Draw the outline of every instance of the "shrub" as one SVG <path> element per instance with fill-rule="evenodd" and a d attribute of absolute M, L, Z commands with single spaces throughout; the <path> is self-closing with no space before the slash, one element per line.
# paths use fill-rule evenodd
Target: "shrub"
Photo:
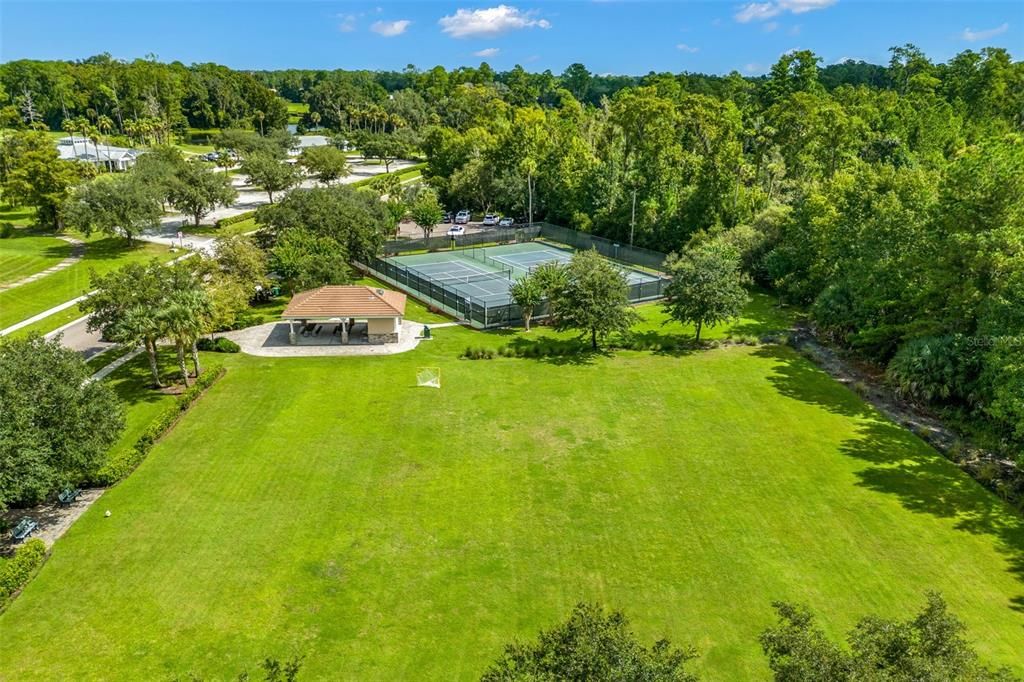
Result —
<path fill-rule="evenodd" d="M 44 542 L 37 538 L 29 540 L 17 549 L 11 559 L 0 559 L 0 605 L 2 605 L 28 582 L 46 559 L 46 548 Z"/>
<path fill-rule="evenodd" d="M 212 339 L 205 337 L 197 341 L 197 346 L 198 350 L 208 352 L 235 353 L 240 352 L 240 346 L 231 340 L 223 337 Z"/>
<path fill-rule="evenodd" d="M 214 350 L 217 352 L 226 353 L 238 353 L 240 350 L 240 346 L 232 340 L 224 337 L 221 337 L 216 339 L 214 346 Z"/>
<path fill-rule="evenodd" d="M 253 210 L 238 214 L 238 215 L 227 217 L 217 220 L 214 224 L 217 229 L 230 225 L 246 221 L 255 217 L 257 211 Z"/>
<path fill-rule="evenodd" d="M 13 223 L 9 222 L 0 223 L 0 238 L 4 239 L 9 238 L 13 236 L 15 232 L 15 227 Z"/>
<path fill-rule="evenodd" d="M 1024 351 L 1016 338 L 998 339 L 984 355 L 984 367 L 980 378 L 981 391 L 987 398 L 985 411 L 994 422 L 997 428 L 1015 444 L 1019 446 L 1024 443 Z"/>
<path fill-rule="evenodd" d="M 959 335 L 948 335 L 939 337 L 925 337 L 912 340 L 902 346 L 891 360 L 887 369 L 887 379 L 901 397 L 917 402 L 939 402 L 953 399 L 967 401 L 972 393 L 974 378 L 977 374 L 977 354 L 969 347 L 965 338 Z"/>
<path fill-rule="evenodd" d="M 495 352 L 493 349 L 480 347 L 467 347 L 461 356 L 462 358 L 474 360 L 487 359 L 493 359 L 495 356 Z"/>
<path fill-rule="evenodd" d="M 129 474 L 143 461 L 154 444 L 174 426 L 178 420 L 204 392 L 226 373 L 226 368 L 221 367 L 203 374 L 166 409 L 152 421 L 145 431 L 138 438 L 132 448 L 116 459 L 108 461 L 95 476 L 93 482 L 100 485 L 111 485 L 123 479 Z"/>

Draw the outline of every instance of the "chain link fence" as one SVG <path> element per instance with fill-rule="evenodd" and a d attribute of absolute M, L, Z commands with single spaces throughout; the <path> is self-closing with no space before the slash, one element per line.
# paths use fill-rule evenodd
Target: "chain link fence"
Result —
<path fill-rule="evenodd" d="M 453 238 L 448 236 L 390 241 L 384 245 L 384 258 L 374 257 L 366 266 L 377 277 L 458 318 L 463 319 L 480 328 L 492 328 L 522 324 L 522 312 L 507 293 L 488 296 L 471 295 L 456 282 L 436 280 L 417 270 L 391 260 L 387 256 L 413 252 L 470 249 L 482 244 L 516 243 L 544 239 L 578 249 L 594 249 L 610 260 L 659 273 L 664 269 L 665 254 L 642 248 L 619 244 L 603 238 L 547 223 L 534 223 L 524 227 L 494 230 L 463 235 Z M 628 285 L 628 299 L 635 303 L 662 298 L 669 280 L 660 276 L 647 281 L 636 282 Z M 548 303 L 544 300 L 535 310 L 534 318 L 545 318 L 549 313 Z"/>

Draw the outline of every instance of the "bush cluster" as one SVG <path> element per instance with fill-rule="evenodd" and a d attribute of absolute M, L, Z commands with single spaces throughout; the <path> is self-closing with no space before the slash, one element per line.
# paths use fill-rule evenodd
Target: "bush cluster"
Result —
<path fill-rule="evenodd" d="M 14 555 L 8 559 L 0 559 L 0 606 L 26 584 L 44 562 L 46 557 L 46 548 L 44 542 L 38 538 L 34 538 L 27 541 L 15 551 Z"/>
<path fill-rule="evenodd" d="M 200 376 L 195 383 L 179 396 L 175 402 L 154 419 L 130 449 L 117 459 L 108 461 L 93 479 L 93 484 L 108 486 L 120 481 L 133 471 L 145 458 L 155 443 L 174 426 L 177 421 L 203 393 L 226 373 L 226 368 L 221 367 L 214 370 L 210 370 Z"/>
<path fill-rule="evenodd" d="M 0 239 L 4 239 L 9 238 L 13 236 L 15 232 L 15 227 L 13 223 L 9 222 L 2 222 L 0 225 Z"/>
<path fill-rule="evenodd" d="M 227 217 L 217 220 L 214 224 L 217 229 L 230 225 L 246 221 L 255 217 L 257 211 L 253 210 L 238 214 L 238 215 Z"/>
<path fill-rule="evenodd" d="M 493 349 L 480 347 L 481 348 L 473 347 L 467 347 L 460 357 L 464 359 L 478 360 L 483 359 L 493 359 L 495 356 L 495 352 Z"/>
<path fill-rule="evenodd" d="M 230 339 L 223 337 L 219 337 L 215 339 L 206 337 L 199 339 L 196 344 L 199 351 L 230 353 L 236 353 L 240 351 L 240 346 Z"/>

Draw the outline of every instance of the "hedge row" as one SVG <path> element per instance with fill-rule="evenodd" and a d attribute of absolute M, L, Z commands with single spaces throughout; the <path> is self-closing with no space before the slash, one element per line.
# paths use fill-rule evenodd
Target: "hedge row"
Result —
<path fill-rule="evenodd" d="M 107 462 L 95 476 L 91 483 L 102 486 L 113 485 L 127 476 L 144 460 L 155 443 L 173 427 L 177 421 L 195 402 L 202 394 L 226 373 L 226 368 L 221 367 L 200 375 L 196 382 L 178 397 L 175 402 L 156 418 L 136 441 L 132 448 L 121 457 Z"/>
<path fill-rule="evenodd" d="M 226 226 L 242 222 L 254 218 L 256 214 L 256 210 L 252 210 L 237 215 L 224 218 L 217 220 L 214 224 L 217 229 L 222 228 Z"/>
<path fill-rule="evenodd" d="M 425 169 L 428 165 L 425 161 L 424 163 L 415 164 L 392 172 L 390 174 L 401 176 L 418 170 L 421 171 Z M 349 184 L 348 186 L 356 188 L 363 187 L 385 174 L 378 174 L 373 176 L 361 179 Z"/>
<path fill-rule="evenodd" d="M 41 539 L 35 538 L 27 541 L 15 551 L 14 555 L 8 559 L 0 559 L 0 608 L 30 580 L 46 559 L 46 548 L 44 543 Z"/>
<path fill-rule="evenodd" d="M 211 339 L 207 337 L 203 337 L 197 341 L 197 347 L 199 351 L 230 353 L 237 353 L 241 350 L 239 345 L 230 339 L 223 337 L 219 337 L 215 339 Z"/>

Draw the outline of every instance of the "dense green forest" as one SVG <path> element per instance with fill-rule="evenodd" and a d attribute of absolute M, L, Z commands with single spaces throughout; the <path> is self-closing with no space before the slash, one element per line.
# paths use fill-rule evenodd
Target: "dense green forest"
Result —
<path fill-rule="evenodd" d="M 733 248 L 753 282 L 776 292 L 781 302 L 806 306 L 821 333 L 883 366 L 904 397 L 944 410 L 992 447 L 1020 454 L 1024 432 L 1024 66 L 1003 49 L 968 50 L 937 64 L 912 45 L 893 48 L 887 66 L 851 61 L 825 67 L 809 50 L 787 53 L 762 77 L 653 73 L 638 77 L 600 77 L 576 63 L 560 74 L 529 73 L 520 67 L 499 74 L 489 67 L 382 72 L 298 70 L 243 73 L 215 65 L 161 64 L 149 59 L 123 63 L 104 56 L 75 63 L 20 61 L 0 65 L 0 123 L 7 127 L 45 126 L 55 130 L 81 117 L 110 136 L 131 138 L 139 120 L 184 136 L 189 128 L 246 127 L 270 131 L 287 123 L 286 100 L 309 104 L 299 126 L 321 128 L 376 146 L 395 138 L 422 151 L 429 163 L 423 175 L 450 209 L 492 210 L 556 223 L 671 253 L 713 239 Z"/>

